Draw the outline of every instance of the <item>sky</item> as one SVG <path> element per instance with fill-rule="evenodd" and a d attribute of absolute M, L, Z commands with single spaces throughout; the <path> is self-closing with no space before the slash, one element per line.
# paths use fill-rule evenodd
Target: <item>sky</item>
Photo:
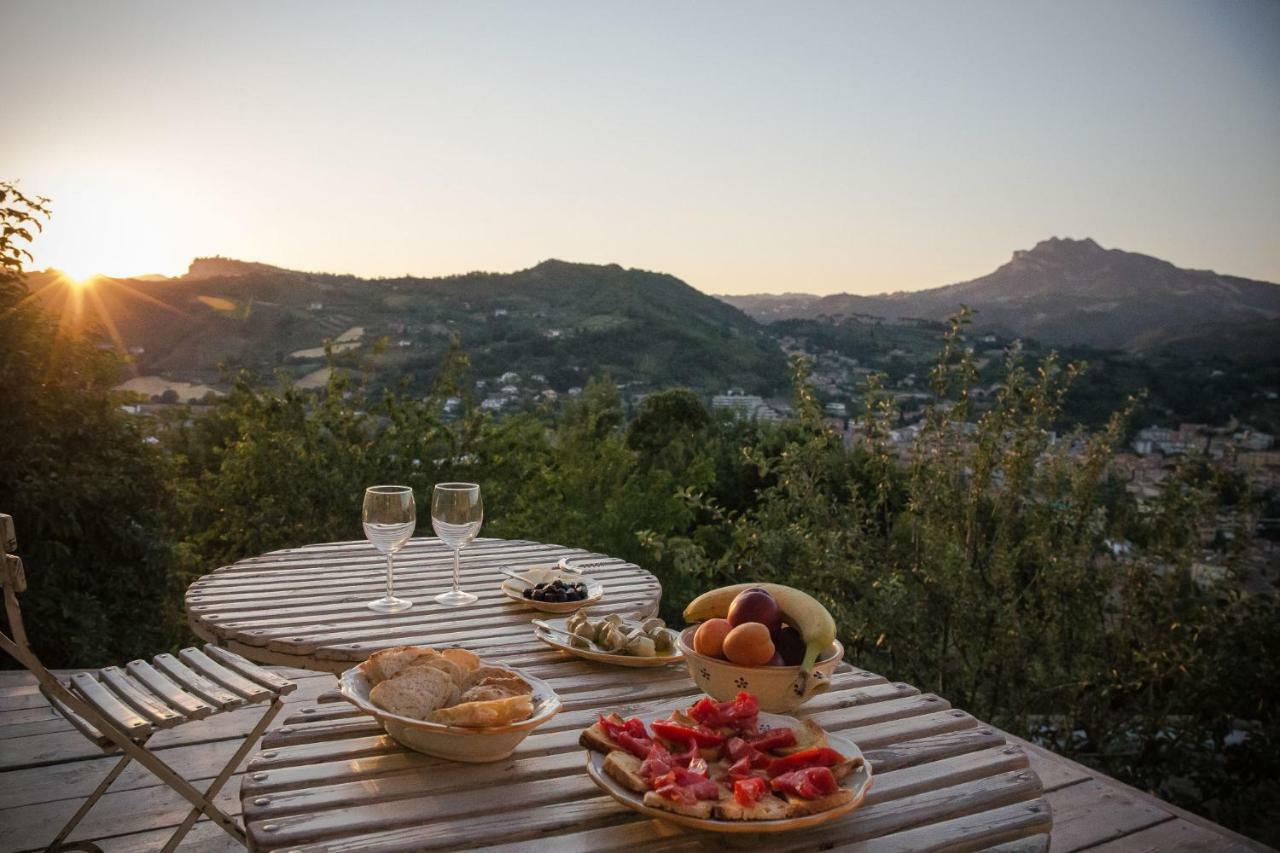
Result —
<path fill-rule="evenodd" d="M 0 126 L 0 179 L 53 199 L 54 216 L 35 246 L 35 268 L 54 266 L 76 275 L 180 274 L 194 256 L 217 254 L 301 269 L 375 276 L 517 270 L 550 258 L 668 271 L 706 292 L 878 292 L 933 287 L 982 275 L 1047 236 L 1092 237 L 1105 246 L 1152 254 L 1182 265 L 1280 282 L 1280 3 L 1272 0 L 1107 0 L 1103 2 L 456 2 L 84 2 L 0 0 Z"/>

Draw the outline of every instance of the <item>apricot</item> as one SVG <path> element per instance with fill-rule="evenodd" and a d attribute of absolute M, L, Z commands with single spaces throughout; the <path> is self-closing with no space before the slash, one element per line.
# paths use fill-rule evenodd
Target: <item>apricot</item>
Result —
<path fill-rule="evenodd" d="M 712 618 L 702 623 L 695 632 L 693 645 L 696 652 L 709 657 L 724 658 L 723 644 L 732 627 L 728 620 L 723 618 Z"/>
<path fill-rule="evenodd" d="M 743 666 L 762 666 L 768 664 L 775 654 L 775 647 L 772 641 L 768 627 L 759 622 L 746 622 L 735 627 L 724 638 L 723 649 L 725 657 L 731 662 Z"/>

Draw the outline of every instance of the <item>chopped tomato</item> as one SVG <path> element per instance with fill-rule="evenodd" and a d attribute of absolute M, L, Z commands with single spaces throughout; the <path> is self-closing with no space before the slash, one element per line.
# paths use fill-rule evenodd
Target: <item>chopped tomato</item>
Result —
<path fill-rule="evenodd" d="M 705 697 L 694 704 L 689 711 L 690 716 L 705 726 L 716 728 L 728 726 L 740 733 L 754 734 L 756 730 L 756 722 L 759 710 L 758 703 L 754 696 L 744 691 L 737 694 L 734 700 L 726 702 L 717 702 Z"/>
<path fill-rule="evenodd" d="M 738 804 L 744 807 L 749 807 L 755 803 L 768 792 L 769 784 L 759 777 L 751 777 L 735 781 L 733 787 L 734 798 Z"/>
<path fill-rule="evenodd" d="M 828 747 L 814 747 L 775 759 L 768 765 L 769 776 L 778 776 L 795 770 L 812 767 L 829 767 L 844 760 L 844 756 L 835 750 Z"/>
<path fill-rule="evenodd" d="M 687 742 L 687 748 L 684 752 L 672 753 L 671 758 L 672 766 L 686 767 L 695 759 L 699 757 L 699 748 L 695 742 Z"/>
<path fill-rule="evenodd" d="M 611 739 L 629 753 L 643 759 L 647 757 L 649 750 L 653 744 L 642 721 L 637 718 L 623 721 L 619 718 L 612 719 L 602 715 L 599 721 L 601 726 Z"/>
<path fill-rule="evenodd" d="M 829 766 L 815 766 L 792 771 L 776 777 L 771 781 L 772 789 L 792 794 L 804 799 L 816 799 L 834 793 L 839 786 Z"/>
<path fill-rule="evenodd" d="M 764 770 L 752 767 L 751 762 L 749 757 L 745 757 L 731 764 L 726 775 L 726 779 L 730 781 L 736 781 L 742 779 L 758 777 L 764 778 L 767 774 Z"/>
<path fill-rule="evenodd" d="M 642 738 L 636 737 L 625 731 L 623 731 L 614 736 L 614 740 L 625 750 L 638 758 L 645 759 L 648 755 L 650 750 L 654 745 L 652 741 L 647 738 Z"/>
<path fill-rule="evenodd" d="M 643 778 L 651 781 L 656 777 L 668 774 L 674 765 L 673 759 L 669 752 L 660 744 L 654 742 L 637 772 Z"/>
<path fill-rule="evenodd" d="M 744 758 L 749 759 L 751 767 L 765 767 L 771 762 L 771 758 L 758 750 L 743 738 L 734 737 L 729 739 L 725 745 L 725 750 L 732 761 L 736 762 Z"/>
<path fill-rule="evenodd" d="M 663 796 L 676 801 L 688 803 L 701 799 L 719 799 L 719 790 L 715 783 L 703 775 L 691 772 L 684 768 L 676 767 L 666 774 L 651 781 L 651 785 L 656 792 Z M 672 790 L 678 788 L 678 793 Z"/>
<path fill-rule="evenodd" d="M 796 742 L 795 734 L 792 729 L 784 727 L 770 730 L 749 740 L 750 745 L 763 752 L 767 752 L 776 749 L 794 746 Z"/>
<path fill-rule="evenodd" d="M 671 741 L 696 743 L 700 747 L 719 746 L 725 739 L 709 729 L 702 727 L 695 728 L 683 725 L 667 720 L 658 720 L 652 724 L 654 733 L 659 736 Z"/>

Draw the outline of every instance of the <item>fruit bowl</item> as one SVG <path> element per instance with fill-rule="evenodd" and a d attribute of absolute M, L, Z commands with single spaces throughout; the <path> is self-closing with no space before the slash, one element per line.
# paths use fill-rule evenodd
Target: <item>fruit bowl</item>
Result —
<path fill-rule="evenodd" d="M 837 639 L 822 653 L 808 675 L 800 666 L 740 666 L 725 660 L 700 654 L 694 650 L 693 641 L 697 626 L 691 626 L 681 633 L 678 643 L 694 681 L 708 695 L 719 701 L 730 701 L 739 691 L 747 690 L 757 696 L 761 710 L 773 713 L 787 713 L 793 711 L 810 698 L 830 689 L 833 672 L 843 659 L 844 648 Z"/>

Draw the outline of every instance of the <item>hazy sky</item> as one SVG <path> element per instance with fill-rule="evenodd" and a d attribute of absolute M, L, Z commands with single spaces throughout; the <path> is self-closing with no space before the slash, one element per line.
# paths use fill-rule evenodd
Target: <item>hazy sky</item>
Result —
<path fill-rule="evenodd" d="M 888 290 L 935 286 L 980 275 L 1049 235 L 1082 237 L 1196 266 L 1280 282 L 1280 2 L 1246 0 L 956 3 L 617 3 L 1 2 L 0 176 L 54 199 L 55 217 L 37 247 L 37 266 L 55 265 L 79 274 L 179 273 L 195 254 L 220 254 L 304 269 L 386 275 L 520 269 L 549 257 L 666 270 L 709 292 Z"/>

